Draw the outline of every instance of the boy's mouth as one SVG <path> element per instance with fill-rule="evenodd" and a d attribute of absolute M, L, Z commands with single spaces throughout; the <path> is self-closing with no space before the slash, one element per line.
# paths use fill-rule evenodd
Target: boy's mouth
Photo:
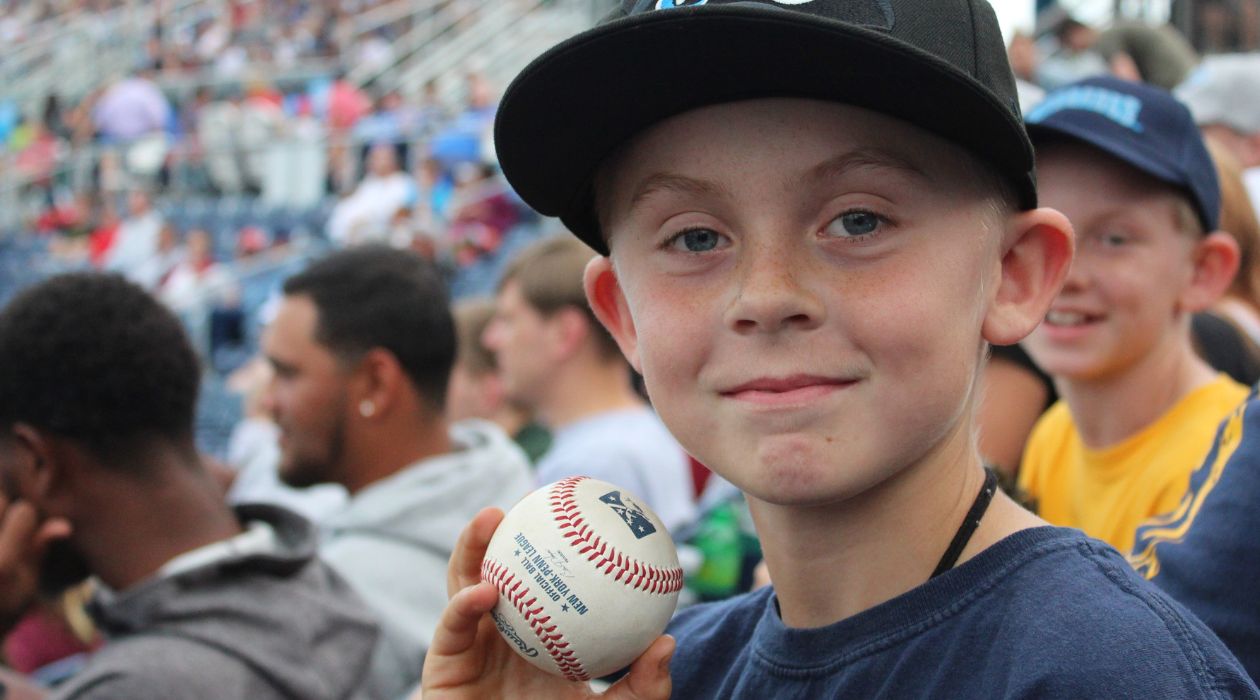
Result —
<path fill-rule="evenodd" d="M 761 404 L 779 405 L 809 401 L 826 395 L 854 384 L 857 380 L 809 375 L 795 375 L 782 378 L 760 378 L 736 386 L 721 392 L 724 397 Z"/>
<path fill-rule="evenodd" d="M 1087 325 L 1101 320 L 1101 316 L 1087 313 L 1071 311 L 1053 310 L 1048 312 L 1045 318 L 1045 323 L 1052 326 L 1065 327 L 1077 327 Z"/>

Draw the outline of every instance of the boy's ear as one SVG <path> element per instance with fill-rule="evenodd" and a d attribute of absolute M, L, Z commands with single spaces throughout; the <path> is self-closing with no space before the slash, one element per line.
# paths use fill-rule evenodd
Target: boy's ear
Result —
<path fill-rule="evenodd" d="M 595 315 L 613 338 L 630 364 L 637 372 L 642 373 L 638 354 L 637 333 L 626 300 L 625 295 L 609 257 L 599 256 L 591 260 L 587 265 L 584 272 L 584 288 L 589 303 Z"/>
<path fill-rule="evenodd" d="M 1194 272 L 1189 284 L 1185 287 L 1178 300 L 1180 309 L 1192 313 L 1207 309 L 1227 291 L 1238 271 L 1240 260 L 1240 252 L 1237 242 L 1232 235 L 1221 231 L 1216 231 L 1206 235 L 1196 243 L 1193 252 Z"/>
<path fill-rule="evenodd" d="M 1071 225 L 1065 216 L 1055 209 L 1039 208 L 1034 210 L 1019 212 L 1009 217 L 1000 264 L 1000 279 L 982 326 L 982 336 L 991 344 L 1004 345 L 1016 343 L 1030 333 L 1042 320 L 1061 287 L 1071 263 L 1074 251 L 1074 234 Z"/>

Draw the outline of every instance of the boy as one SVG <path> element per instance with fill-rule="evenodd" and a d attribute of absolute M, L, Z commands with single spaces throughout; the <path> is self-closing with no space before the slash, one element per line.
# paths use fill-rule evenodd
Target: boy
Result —
<path fill-rule="evenodd" d="M 1067 214 L 1077 233 L 1077 252 L 1064 286 L 1042 324 L 1024 343 L 1032 358 L 1055 379 L 1062 399 L 1043 416 L 1028 441 L 1019 482 L 1036 504 L 1040 515 L 1054 524 L 1079 528 L 1125 552 L 1132 547 L 1136 528 L 1145 518 L 1174 509 L 1187 487 L 1190 473 L 1206 454 L 1219 422 L 1246 397 L 1247 388 L 1210 368 L 1193 349 L 1191 315 L 1207 308 L 1227 289 L 1238 266 L 1238 246 L 1232 236 L 1216 230 L 1221 204 L 1214 166 L 1188 110 L 1162 89 L 1107 77 L 1091 79 L 1053 92 L 1027 119 L 1037 151 L 1041 201 Z"/>
<path fill-rule="evenodd" d="M 523 72 L 501 102 L 496 143 L 506 175 L 528 203 L 560 218 L 602 254 L 588 265 L 585 280 L 589 302 L 644 379 L 658 413 L 687 450 L 746 492 L 775 586 L 680 613 L 671 625 L 678 651 L 667 636 L 650 647 L 608 694 L 632 697 L 750 697 L 1258 697 L 1236 662 L 1203 625 L 1140 579 L 1115 551 L 1074 531 L 1050 528 L 996 491 L 975 450 L 972 419 L 978 371 L 988 343 L 1014 343 L 1040 322 L 1065 273 L 1072 251 L 1070 226 L 1059 212 L 1036 208 L 1031 155 L 993 12 L 984 2 L 925 0 L 720 2 L 675 9 L 664 0 L 625 4 L 620 17 L 560 45 Z M 425 664 L 425 697 L 579 697 L 588 689 L 537 673 L 499 640 L 487 615 L 497 591 L 476 581 L 476 568 L 500 515 L 488 510 L 473 520 L 451 562 L 451 602 Z"/>

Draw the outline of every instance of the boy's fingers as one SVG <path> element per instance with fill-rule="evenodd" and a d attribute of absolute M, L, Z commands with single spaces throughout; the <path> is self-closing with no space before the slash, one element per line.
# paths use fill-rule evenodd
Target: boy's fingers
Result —
<path fill-rule="evenodd" d="M 604 697 L 622 700 L 668 700 L 672 691 L 672 682 L 669 672 L 669 664 L 675 649 L 675 641 L 671 636 L 662 635 L 631 666 L 628 674 L 611 687 Z"/>
<path fill-rule="evenodd" d="M 454 656 L 468 651 L 475 642 L 479 625 L 485 614 L 493 608 L 498 598 L 497 592 L 493 586 L 487 583 L 479 583 L 462 590 L 451 598 L 440 619 L 428 652 L 428 656 Z"/>
<path fill-rule="evenodd" d="M 453 551 L 448 569 L 448 595 L 454 596 L 458 592 L 480 581 L 480 567 L 490 540 L 499 523 L 504 517 L 503 511 L 497 508 L 485 508 L 477 514 L 461 534 Z"/>

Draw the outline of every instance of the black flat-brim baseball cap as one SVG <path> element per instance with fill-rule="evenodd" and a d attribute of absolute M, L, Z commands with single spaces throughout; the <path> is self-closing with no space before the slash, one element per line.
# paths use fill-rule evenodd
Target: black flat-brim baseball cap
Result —
<path fill-rule="evenodd" d="M 1023 209 L 1037 206 L 1032 149 L 1022 122 L 1015 85 L 993 9 L 983 0 L 691 0 L 687 6 L 672 7 L 683 0 L 629 0 L 597 26 L 552 48 L 527 66 L 509 86 L 500 104 L 495 125 L 495 149 L 505 176 L 524 201 L 544 215 L 558 216 L 572 232 L 601 253 L 608 253 L 594 212 L 592 184 L 598 166 L 637 133 L 667 118 L 705 106 L 765 97 L 810 98 L 864 107 L 908 122 L 972 151 L 1009 183 Z"/>

